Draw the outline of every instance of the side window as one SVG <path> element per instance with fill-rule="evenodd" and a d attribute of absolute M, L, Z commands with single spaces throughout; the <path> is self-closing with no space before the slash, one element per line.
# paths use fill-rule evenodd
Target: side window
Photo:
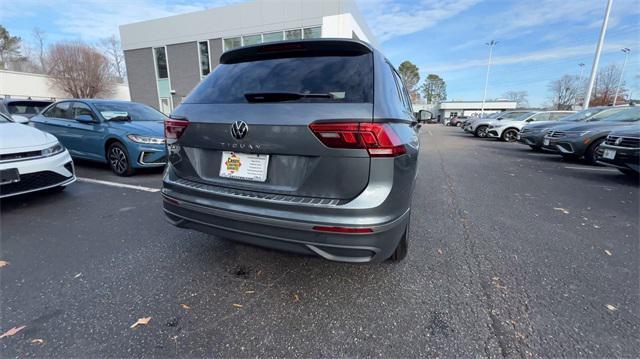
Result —
<path fill-rule="evenodd" d="M 55 104 L 42 114 L 46 117 L 66 119 L 72 119 L 72 115 L 71 102 L 63 102 Z"/>
<path fill-rule="evenodd" d="M 567 116 L 571 114 L 569 113 L 551 113 L 550 120 L 557 120 L 559 119 Z"/>
<path fill-rule="evenodd" d="M 406 109 L 407 107 L 406 99 L 404 95 L 404 86 L 400 77 L 395 70 L 391 64 L 388 64 L 390 68 L 394 81 L 396 88 L 396 95 L 400 102 L 402 106 Z"/>
<path fill-rule="evenodd" d="M 548 121 L 550 117 L 550 114 L 547 112 L 543 112 L 545 113 L 540 113 L 535 115 L 532 117 L 532 121 Z"/>
<path fill-rule="evenodd" d="M 80 115 L 87 115 L 91 116 L 95 121 L 97 119 L 96 118 L 89 106 L 84 103 L 79 102 L 75 102 L 73 106 L 73 117 L 74 119 L 78 117 Z"/>
<path fill-rule="evenodd" d="M 397 71 L 392 67 L 394 75 L 394 79 L 395 78 L 397 83 L 400 90 L 400 95 L 403 103 L 406 110 L 413 114 L 412 109 L 411 99 L 407 89 L 403 82 L 401 77 Z"/>

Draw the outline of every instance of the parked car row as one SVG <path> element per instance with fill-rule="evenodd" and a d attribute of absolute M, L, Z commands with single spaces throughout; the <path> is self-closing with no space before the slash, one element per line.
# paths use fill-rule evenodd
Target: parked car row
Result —
<path fill-rule="evenodd" d="M 161 167 L 165 165 L 167 157 L 164 135 L 164 125 L 165 115 L 146 105 L 126 101 L 73 99 L 60 101 L 46 105 L 40 102 L 25 100 L 18 102 L 3 102 L 3 108 L 8 111 L 0 111 L 0 198 L 41 190 L 51 189 L 62 190 L 76 179 L 72 158 L 107 163 L 115 174 L 122 176 L 132 175 L 138 168 Z M 35 109 L 39 109 L 36 114 L 30 113 Z M 28 120 L 26 115 L 32 115 Z"/>
<path fill-rule="evenodd" d="M 640 149 L 640 107 L 632 106 L 619 106 L 617 107 L 594 107 L 579 112 L 571 111 L 543 111 L 521 110 L 496 113 L 484 118 L 469 119 L 463 122 L 462 127 L 465 131 L 481 138 L 494 138 L 507 142 L 517 142 L 529 146 L 532 150 L 552 152 L 569 159 L 580 160 L 592 165 L 601 164 L 614 167 L 628 175 L 638 175 L 640 168 L 638 153 Z"/>

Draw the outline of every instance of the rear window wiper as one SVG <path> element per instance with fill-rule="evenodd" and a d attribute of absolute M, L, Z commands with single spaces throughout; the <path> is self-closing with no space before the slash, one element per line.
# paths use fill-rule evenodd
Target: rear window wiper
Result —
<path fill-rule="evenodd" d="M 262 93 L 245 93 L 244 96 L 248 102 L 252 103 L 263 102 L 274 102 L 291 101 L 298 100 L 304 98 L 321 98 L 334 99 L 339 97 L 331 93 L 308 93 L 286 92 L 264 92 Z"/>

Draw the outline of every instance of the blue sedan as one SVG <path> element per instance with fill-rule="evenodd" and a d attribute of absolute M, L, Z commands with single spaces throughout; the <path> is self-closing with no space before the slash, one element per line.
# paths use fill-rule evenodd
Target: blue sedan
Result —
<path fill-rule="evenodd" d="M 130 176 L 139 168 L 164 166 L 167 155 L 163 126 L 165 115 L 148 106 L 134 102 L 90 99 L 92 100 L 67 100 L 56 102 L 31 119 L 32 124 L 37 128 L 52 134 L 67 148 L 73 157 L 101 162 L 109 164 L 114 173 L 120 176 Z"/>

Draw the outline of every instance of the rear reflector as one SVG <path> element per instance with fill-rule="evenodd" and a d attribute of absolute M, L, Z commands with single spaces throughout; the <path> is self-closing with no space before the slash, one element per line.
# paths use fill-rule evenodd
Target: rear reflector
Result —
<path fill-rule="evenodd" d="M 167 118 L 164 122 L 164 131 L 166 142 L 170 144 L 176 141 L 184 132 L 190 123 L 185 118 Z"/>
<path fill-rule="evenodd" d="M 379 123 L 313 123 L 308 126 L 321 142 L 328 147 L 333 148 L 356 149 L 366 149 L 371 157 L 395 157 L 406 153 L 406 148 L 392 128 L 389 124 Z"/>
<path fill-rule="evenodd" d="M 355 234 L 362 233 L 371 233 L 374 231 L 370 228 L 352 228 L 346 227 L 324 226 L 315 226 L 314 225 L 313 230 L 322 232 L 345 233 Z"/>

